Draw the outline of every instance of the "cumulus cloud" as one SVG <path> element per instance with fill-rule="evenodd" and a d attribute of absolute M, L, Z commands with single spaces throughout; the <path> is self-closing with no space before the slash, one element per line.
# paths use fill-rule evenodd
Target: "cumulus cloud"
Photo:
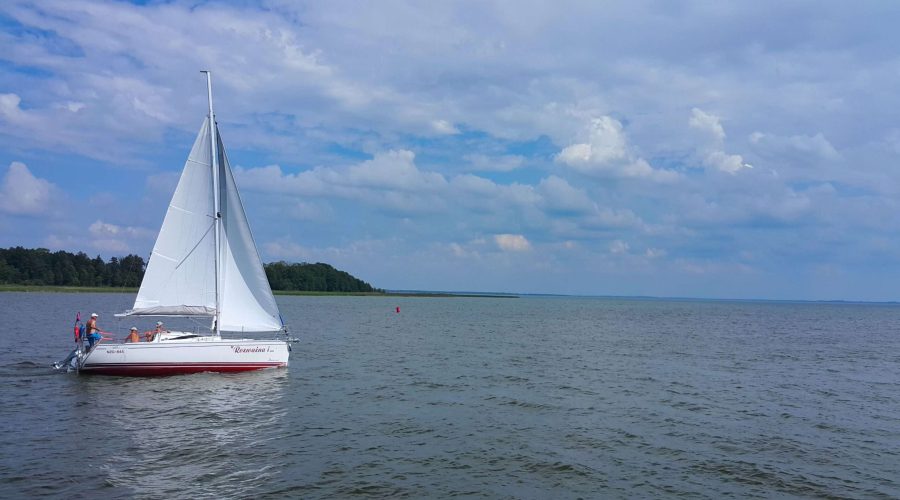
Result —
<path fill-rule="evenodd" d="M 342 180 L 348 184 L 374 188 L 384 188 L 405 191 L 426 192 L 441 188 L 447 184 L 443 175 L 433 172 L 422 171 L 415 164 L 415 154 L 408 150 L 392 150 L 385 153 L 378 154 L 371 160 L 365 161 L 348 169 L 347 173 Z M 333 179 L 337 182 L 341 182 L 340 179 Z"/>
<path fill-rule="evenodd" d="M 691 116 L 688 121 L 690 127 L 700 132 L 705 138 L 698 151 L 705 166 L 734 175 L 742 169 L 753 168 L 750 164 L 745 162 L 741 155 L 727 153 L 723 150 L 726 134 L 718 116 L 693 107 Z"/>
<path fill-rule="evenodd" d="M 21 100 L 20 96 L 14 93 L 6 93 L 4 94 L 0 94 L 0 117 L 14 125 L 20 125 L 27 120 L 25 113 L 20 107 Z"/>
<path fill-rule="evenodd" d="M 130 226 L 121 226 L 97 220 L 89 226 L 88 231 L 91 237 L 90 242 L 91 247 L 101 251 L 114 252 L 125 252 L 131 249 L 136 240 L 151 240 L 156 234 L 156 232 L 146 228 Z"/>
<path fill-rule="evenodd" d="M 285 174 L 278 165 L 247 169 L 236 169 L 236 175 L 242 188 L 267 192 L 280 192 L 313 195 L 333 194 L 352 197 L 360 193 L 356 188 L 423 193 L 446 187 L 447 182 L 443 175 L 433 172 L 422 171 L 415 164 L 415 154 L 408 150 L 392 150 L 386 152 L 376 153 L 373 158 L 345 168 L 319 167 L 294 174 Z"/>
<path fill-rule="evenodd" d="M 660 182 L 670 182 L 679 178 L 675 171 L 654 168 L 645 160 L 635 155 L 630 149 L 621 123 L 608 116 L 591 119 L 588 129 L 587 142 L 575 143 L 565 147 L 556 155 L 556 161 L 582 173 L 592 175 L 645 179 Z"/>
<path fill-rule="evenodd" d="M 689 126 L 709 135 L 716 143 L 721 143 L 726 137 L 724 129 L 721 124 L 718 116 L 707 113 L 697 108 L 693 108 L 691 116 L 689 120 Z"/>
<path fill-rule="evenodd" d="M 572 166 L 579 166 L 586 169 L 592 166 L 602 166 L 609 163 L 625 159 L 628 155 L 626 140 L 621 123 L 611 117 L 605 116 L 591 120 L 589 135 L 589 142 L 569 145 L 558 154 L 558 159 L 562 162 Z"/>
<path fill-rule="evenodd" d="M 519 234 L 494 234 L 494 240 L 498 248 L 507 252 L 523 252 L 531 249 L 531 244 L 523 235 Z"/>
<path fill-rule="evenodd" d="M 734 174 L 745 168 L 753 168 L 751 164 L 745 163 L 741 155 L 734 155 L 725 153 L 725 152 L 716 150 L 707 153 L 704 160 L 706 165 L 727 173 Z"/>
<path fill-rule="evenodd" d="M 33 175 L 24 163 L 18 162 L 12 162 L 8 168 L 0 186 L 0 211 L 14 215 L 42 215 L 50 213 L 53 209 L 53 204 L 57 202 L 53 194 L 57 192 L 56 186 L 48 181 Z"/>

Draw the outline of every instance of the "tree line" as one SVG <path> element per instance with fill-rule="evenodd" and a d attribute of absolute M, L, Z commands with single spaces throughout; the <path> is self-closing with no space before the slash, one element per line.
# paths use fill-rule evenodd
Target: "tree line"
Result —
<path fill-rule="evenodd" d="M 93 259 L 83 252 L 75 254 L 64 251 L 52 252 L 45 248 L 31 249 L 20 247 L 0 249 L 0 284 L 51 286 L 122 287 L 139 287 L 145 268 L 144 260 L 138 255 L 129 255 L 121 258 L 113 257 L 107 262 L 98 256 Z"/>
<path fill-rule="evenodd" d="M 29 249 L 21 247 L 0 248 L 0 284 L 47 286 L 124 287 L 139 287 L 147 264 L 141 256 L 131 254 L 124 257 L 113 257 L 106 261 L 99 256 L 91 258 L 83 252 L 73 253 L 62 251 L 52 252 L 46 248 Z M 276 262 L 263 265 L 272 290 L 338 292 L 384 292 L 345 272 L 323 263 L 296 263 Z"/>
<path fill-rule="evenodd" d="M 378 289 L 344 271 L 339 270 L 326 263 L 289 263 L 281 261 L 263 265 L 272 290 L 309 291 L 336 292 L 384 292 L 384 290 Z"/>

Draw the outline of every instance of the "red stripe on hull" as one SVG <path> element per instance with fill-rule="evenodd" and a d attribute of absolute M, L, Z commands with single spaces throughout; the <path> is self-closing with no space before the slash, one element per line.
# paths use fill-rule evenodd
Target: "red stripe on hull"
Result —
<path fill-rule="evenodd" d="M 81 373 L 89 374 L 123 376 L 164 376 L 190 374 L 205 372 L 240 372 L 271 368 L 284 367 L 287 363 L 270 362 L 272 363 L 215 363 L 155 364 L 119 364 L 87 365 L 80 369 Z"/>

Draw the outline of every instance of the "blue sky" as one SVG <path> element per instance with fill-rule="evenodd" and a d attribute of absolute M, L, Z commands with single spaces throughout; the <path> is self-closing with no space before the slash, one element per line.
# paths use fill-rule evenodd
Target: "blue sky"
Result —
<path fill-rule="evenodd" d="M 326 261 L 383 288 L 732 298 L 900 300 L 900 197 L 900 31 L 900 4 L 893 2 L 402 2 L 181 2 L 113 3 L 71 0 L 0 3 L 0 246 L 39 246 L 108 256 L 149 253 L 186 155 L 207 110 L 203 69 L 213 70 L 217 117 L 263 260 Z"/>

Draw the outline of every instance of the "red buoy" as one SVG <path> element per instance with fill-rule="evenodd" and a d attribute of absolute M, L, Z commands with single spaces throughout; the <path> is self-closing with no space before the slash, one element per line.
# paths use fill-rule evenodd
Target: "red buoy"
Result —
<path fill-rule="evenodd" d="M 396 308 L 396 313 L 400 313 L 400 308 L 398 305 Z"/>

